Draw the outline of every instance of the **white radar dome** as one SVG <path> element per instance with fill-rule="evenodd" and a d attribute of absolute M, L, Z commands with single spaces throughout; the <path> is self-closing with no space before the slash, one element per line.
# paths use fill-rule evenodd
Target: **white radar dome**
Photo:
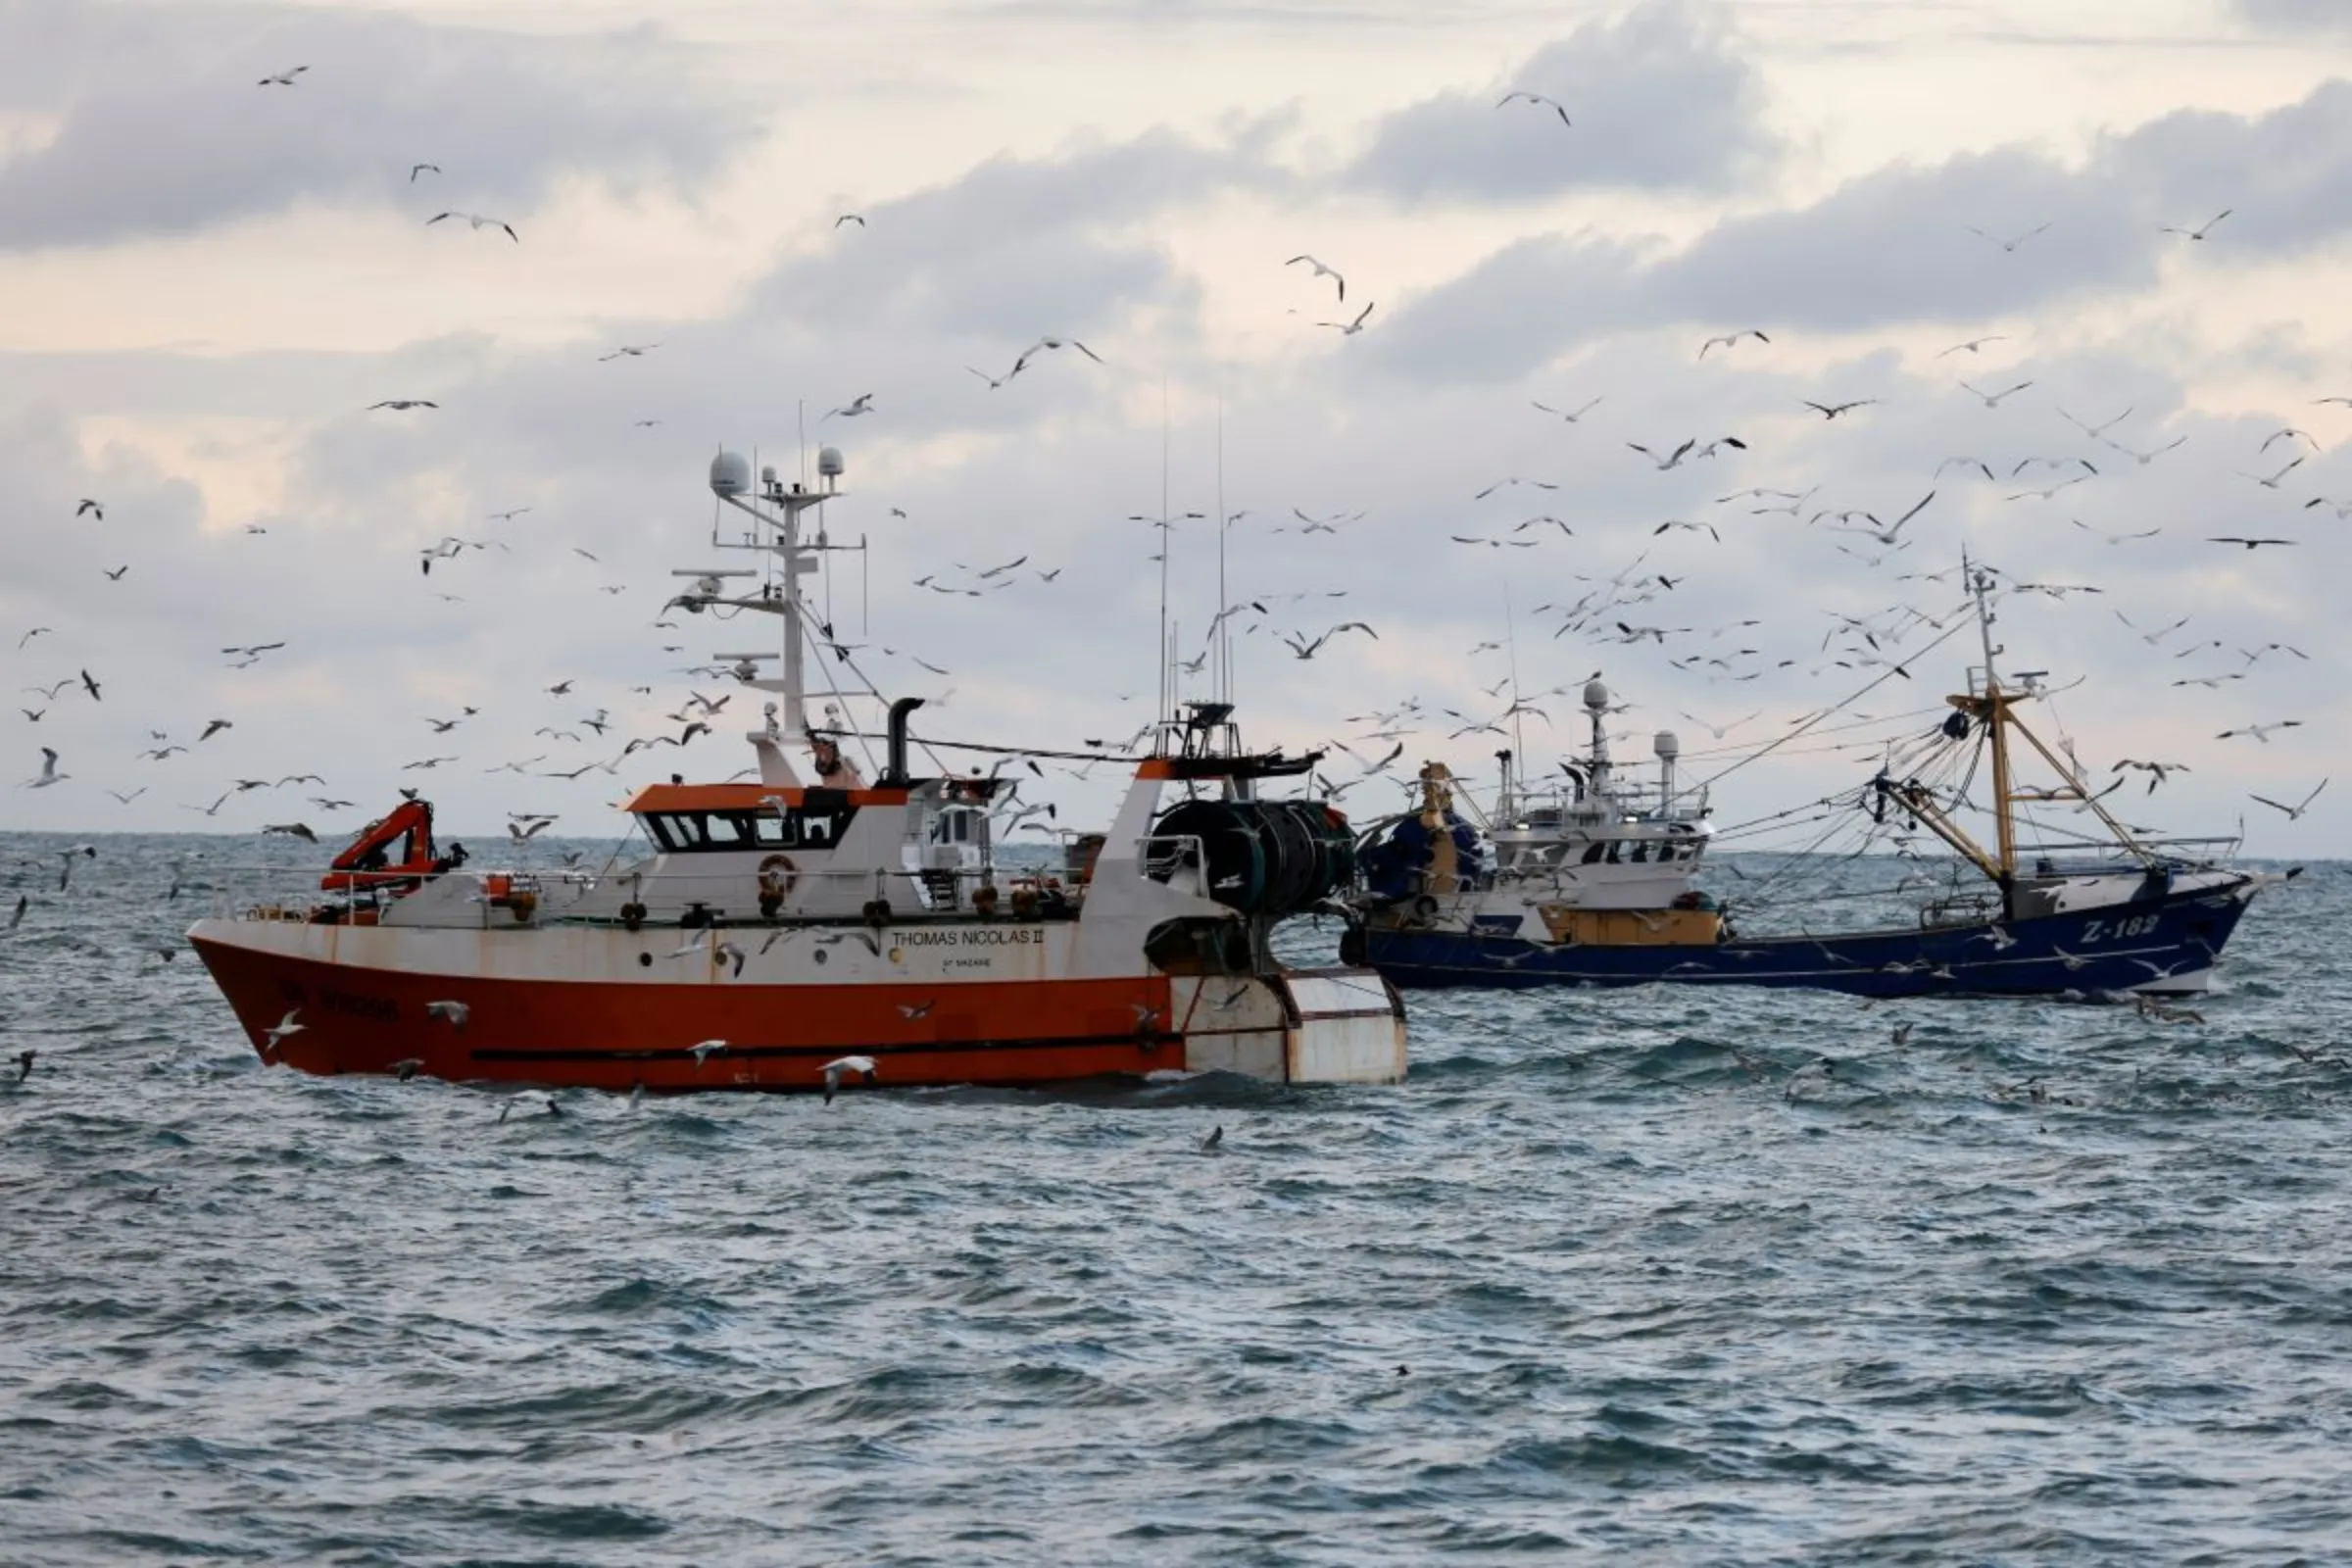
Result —
<path fill-rule="evenodd" d="M 709 485 L 714 494 L 723 497 L 741 496 L 749 492 L 751 487 L 751 465 L 741 454 L 721 450 L 710 463 Z"/>
<path fill-rule="evenodd" d="M 838 477 L 844 474 L 846 466 L 843 456 L 839 449 L 831 446 L 822 446 L 817 455 L 817 471 L 821 477 Z"/>
<path fill-rule="evenodd" d="M 1596 710 L 1606 709 L 1610 705 L 1611 694 L 1604 683 L 1596 679 L 1586 684 L 1583 694 L 1583 702 L 1587 708 Z"/>
<path fill-rule="evenodd" d="M 1653 738 L 1653 755 L 1663 760 L 1679 757 L 1679 738 L 1674 731 L 1663 730 L 1656 733 Z"/>

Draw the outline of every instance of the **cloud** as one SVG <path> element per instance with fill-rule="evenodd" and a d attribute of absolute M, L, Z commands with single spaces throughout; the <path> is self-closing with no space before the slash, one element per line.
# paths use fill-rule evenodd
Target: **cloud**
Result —
<path fill-rule="evenodd" d="M 15 249 L 94 245 L 187 232 L 287 210 L 300 203 L 397 203 L 425 217 L 452 206 L 517 219 L 566 176 L 583 175 L 616 185 L 696 180 L 714 172 L 758 124 L 745 108 L 711 92 L 680 93 L 678 70 L 655 68 L 669 46 L 651 28 L 591 38 L 532 38 L 440 26 L 393 15 L 245 7 L 70 4 L 22 6 L 14 24 L 44 41 L 53 74 L 0 66 L 0 106 L 44 115 L 48 132 L 0 164 L 0 244 Z M 256 86 L 261 75 L 308 65 L 292 88 Z M 441 166 L 410 184 L 412 164 Z"/>
<path fill-rule="evenodd" d="M 1386 117 L 1374 129 L 1370 144 L 1342 175 L 1346 183 L 1409 201 L 1539 199 L 1588 187 L 1724 188 L 1765 165 L 1777 145 L 1760 123 L 1761 85 L 1719 7 L 1696 0 L 1647 0 L 1616 22 L 1594 21 L 1536 52 L 1515 70 L 1480 90 L 1450 90 Z M 1546 106 L 1496 101 L 1512 90 L 1543 94 L 1565 106 L 1573 124 L 1565 127 Z"/>
<path fill-rule="evenodd" d="M 1079 142 L 1049 158 L 995 157 L 944 182 L 865 209 L 866 225 L 838 227 L 825 247 L 785 261 L 754 291 L 758 309 L 835 328 L 943 331 L 1006 341 L 1016 352 L 1043 331 L 1083 334 L 1138 303 L 1190 296 L 1151 229 L 1163 214 L 1230 192 L 1281 190 L 1290 178 L 1263 159 L 1247 129 L 1232 145 L 1212 147 L 1161 130 L 1120 143 Z"/>
<path fill-rule="evenodd" d="M 2102 140 L 2080 166 L 2015 147 L 1875 171 L 1804 208 L 1729 218 L 1680 251 L 1541 234 L 1520 241 L 1398 312 L 1378 357 L 1396 372 L 1503 380 L 1544 364 L 1603 323 L 1635 332 L 1671 322 L 1858 331 L 1921 322 L 1963 324 L 2039 309 L 2094 293 L 2109 297 L 2152 287 L 2189 242 L 2159 229 L 2203 224 L 2225 207 L 2235 210 L 2197 253 L 2203 259 L 2299 253 L 2352 230 L 2352 82 L 2336 80 L 2263 116 L 2184 110 Z"/>
<path fill-rule="evenodd" d="M 2338 34 L 2352 32 L 2352 12 L 2337 0 L 2233 0 L 2233 10 L 2239 17 L 2260 26 L 2280 32 L 2318 32 Z"/>

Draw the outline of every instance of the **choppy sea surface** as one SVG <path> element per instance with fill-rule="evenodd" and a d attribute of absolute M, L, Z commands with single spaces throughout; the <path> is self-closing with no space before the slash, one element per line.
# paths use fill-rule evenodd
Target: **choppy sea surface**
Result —
<path fill-rule="evenodd" d="M 0 923 L 25 892 L 24 924 L 0 942 L 0 1076 L 36 1050 L 30 1077 L 0 1089 L 0 1562 L 1301 1564 L 1449 1561 L 2254 1563 L 2352 1560 L 2352 877 L 2328 864 L 2256 903 L 2196 1023 L 2059 1001 L 1882 1004 L 1793 993 L 1672 989 L 1412 996 L 1412 1074 L 1401 1087 L 1280 1089 L 1215 1078 L 1041 1094 L 971 1089 L 627 1101 L 580 1093 L 509 1097 L 443 1083 L 314 1078 L 259 1063 L 191 954 L 162 958 L 206 901 L 218 840 L 100 837 L 58 892 L 61 839 L 0 835 Z"/>

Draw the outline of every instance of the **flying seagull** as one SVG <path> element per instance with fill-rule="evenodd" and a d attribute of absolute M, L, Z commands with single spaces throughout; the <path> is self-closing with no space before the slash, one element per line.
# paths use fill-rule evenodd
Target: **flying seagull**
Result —
<path fill-rule="evenodd" d="M 1337 322 L 1325 321 L 1316 324 L 1340 330 L 1343 335 L 1355 335 L 1364 328 L 1365 321 L 1376 306 L 1368 302 L 1352 320 L 1346 322 Z"/>
<path fill-rule="evenodd" d="M 865 217 L 856 213 L 843 213 L 836 218 L 833 225 L 836 229 L 846 223 L 855 222 L 862 228 L 868 226 Z"/>
<path fill-rule="evenodd" d="M 871 404 L 874 394 L 869 392 L 858 396 L 849 405 L 829 411 L 823 417 L 828 419 L 834 416 L 854 417 L 872 413 Z"/>
<path fill-rule="evenodd" d="M 2289 821 L 2299 820 L 2329 781 L 2325 776 L 2320 783 L 2298 804 L 2291 807 L 2256 794 L 2251 795 L 2251 799 L 2283 812 Z"/>
<path fill-rule="evenodd" d="M 439 405 L 434 401 L 416 399 L 388 399 L 369 406 L 367 412 L 386 409 L 398 412 L 420 408 L 427 409 L 438 409 Z"/>
<path fill-rule="evenodd" d="M 431 172 L 438 174 L 442 172 L 438 164 L 426 163 L 416 163 L 412 166 L 409 175 L 409 182 L 413 184 L 421 172 Z"/>
<path fill-rule="evenodd" d="M 1041 352 L 1061 349 L 1065 347 L 1074 348 L 1098 364 L 1104 362 L 1080 340 L 1048 335 L 1042 337 L 1017 357 L 1014 366 L 1004 378 L 1008 380 L 1025 368 L 1030 359 Z"/>
<path fill-rule="evenodd" d="M 598 363 L 604 363 L 624 357 L 640 357 L 662 345 L 659 343 L 643 345 L 619 345 L 613 352 L 598 357 Z"/>
<path fill-rule="evenodd" d="M 1339 271 L 1307 254 L 1301 254 L 1287 261 L 1286 267 L 1306 263 L 1313 269 L 1311 276 L 1330 276 L 1337 286 L 1337 297 L 1340 301 L 1345 302 L 1346 279 Z"/>
<path fill-rule="evenodd" d="M 489 216 L 451 211 L 439 214 L 424 221 L 427 227 L 452 218 L 465 219 L 473 230 L 477 231 L 485 227 L 495 227 L 508 233 L 511 239 L 519 242 L 518 235 L 508 222 Z"/>
<path fill-rule="evenodd" d="M 1993 334 L 1966 341 L 1939 351 L 1934 358 L 1940 359 L 1959 352 L 1978 353 L 1985 343 L 2007 340 L 2003 334 Z"/>
<path fill-rule="evenodd" d="M 2226 209 L 2202 225 L 2193 229 L 2166 225 L 2160 228 L 2161 233 L 2180 234 L 2192 241 L 2203 241 L 2212 229 L 2230 215 L 2233 209 Z"/>
<path fill-rule="evenodd" d="M 295 78 L 310 69 L 307 65 L 298 65 L 283 72 L 260 78 L 257 84 L 262 86 L 276 85 L 291 87 L 296 85 Z"/>
<path fill-rule="evenodd" d="M 2052 225 L 2045 221 L 2012 238 L 2003 239 L 1972 225 L 1968 225 L 1968 231 L 1998 246 L 2006 253 L 2014 253 L 2021 246 Z"/>
<path fill-rule="evenodd" d="M 1989 393 L 1963 380 L 1957 384 L 1984 400 L 1984 406 L 1989 409 L 1997 409 L 2005 399 L 2032 386 L 2034 382 L 2030 380 L 2018 383 L 1998 393 Z"/>
<path fill-rule="evenodd" d="M 2224 739 L 2250 736 L 2265 744 L 2269 743 L 2270 732 L 2279 729 L 2301 726 L 2302 720 L 2285 720 L 2263 724 L 2250 724 L 2220 733 L 2217 738 Z"/>
<path fill-rule="evenodd" d="M 1560 418 L 1572 424 L 1577 422 L 1603 399 L 1597 396 L 1579 409 L 1571 411 L 1552 408 L 1538 402 L 1531 405 L 1537 409 Z"/>
<path fill-rule="evenodd" d="M 1524 100 L 1536 106 L 1548 108 L 1555 112 L 1564 126 L 1572 125 L 1572 122 L 1564 106 L 1552 98 L 1527 90 L 1512 90 L 1497 101 L 1496 107 L 1501 108 L 1514 101 Z"/>
<path fill-rule="evenodd" d="M 1756 329 L 1745 329 L 1707 338 L 1702 344 L 1698 357 L 1702 361 L 1713 347 L 1722 346 L 1728 349 L 1735 346 L 1743 339 L 1751 337 L 1760 342 L 1769 343 L 1770 339 L 1763 331 Z"/>
<path fill-rule="evenodd" d="M 824 1102 L 828 1104 L 832 1102 L 843 1079 L 855 1074 L 870 1085 L 878 1080 L 878 1067 L 872 1057 L 859 1054 L 843 1056 L 825 1064 L 822 1070 Z"/>
<path fill-rule="evenodd" d="M 53 749 L 45 747 L 40 749 L 44 760 L 41 771 L 35 778 L 26 781 L 20 787 L 32 788 L 47 788 L 72 776 L 58 772 L 59 754 Z"/>

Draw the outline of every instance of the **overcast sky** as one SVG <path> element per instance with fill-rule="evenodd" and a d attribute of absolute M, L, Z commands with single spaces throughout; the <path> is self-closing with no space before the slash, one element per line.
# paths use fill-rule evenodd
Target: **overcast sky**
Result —
<path fill-rule="evenodd" d="M 676 569 L 711 564 L 708 458 L 723 443 L 797 472 L 804 429 L 849 458 L 831 535 L 871 544 L 816 592 L 884 691 L 932 698 L 917 732 L 1059 749 L 1131 734 L 1152 711 L 1162 536 L 1141 514 L 1172 512 L 1227 514 L 1239 668 L 1249 737 L 1297 749 L 1363 734 L 1359 716 L 1417 697 L 1430 715 L 1405 752 L 1491 778 L 1495 735 L 1447 733 L 1500 712 L 1512 668 L 1530 696 L 1605 672 L 1634 757 L 1664 726 L 1692 753 L 1756 739 L 1882 675 L 1830 642 L 1838 617 L 1952 610 L 1962 548 L 2021 580 L 2103 589 L 2003 604 L 2003 662 L 2066 688 L 2042 716 L 2102 778 L 2120 758 L 2187 764 L 2153 797 L 2128 787 L 2131 819 L 2288 857 L 2352 852 L 2352 775 L 2293 823 L 2249 796 L 2294 802 L 2344 765 L 2352 474 L 2352 13 L 2332 0 L 1683 0 L 1551 5 L 1069 0 L 838 7 L 423 0 L 398 5 L 0 0 L 0 653 L 11 693 L 0 827 L 249 832 L 270 821 L 346 833 L 420 782 L 461 834 L 552 810 L 566 835 L 618 827 L 609 803 L 672 769 L 715 779 L 748 764 L 746 693 L 704 739 L 563 781 L 724 683 L 683 671 L 767 634 L 658 613 Z M 1740 771 L 1714 800 L 1728 824 L 1868 779 L 1871 755 L 1816 752 Z M 1165 537 L 1180 656 L 1193 659 L 1218 604 L 1214 524 L 1187 519 Z M 1954 639 L 1860 702 L 1891 731 L 1924 728 L 1969 661 Z M 1557 610 L 1627 569 L 1651 597 L 1562 637 Z M 1081 823 L 1107 815 L 1110 771 L 1032 789 Z M 1570 698 L 1521 732 L 1536 767 L 1583 742 Z M 1936 491 L 1892 550 L 1815 512 L 1896 514 Z M 1662 472 L 1630 449 L 1728 435 L 1747 443 Z M 1103 362 L 1052 352 L 991 388 L 1041 334 L 1081 338 Z M 202 816 L 233 780 L 318 772 L 327 784 L 252 791 Z M 419 552 L 447 535 L 493 543 L 419 572 Z M 1755 486 L 1811 493 L 1796 514 L 1756 514 Z M 1280 643 L 1363 620 L 1303 662 Z M 1378 779 L 1346 798 L 1358 814 L 1400 798 Z M 26 791 L 48 744 L 71 780 Z M 1361 519 L 1302 535 L 1292 509 Z M 2219 732 L 2293 718 L 2266 743 Z M 283 641 L 245 668 L 222 648 Z M 1804 406 L 1873 400 L 1830 421 Z"/>

